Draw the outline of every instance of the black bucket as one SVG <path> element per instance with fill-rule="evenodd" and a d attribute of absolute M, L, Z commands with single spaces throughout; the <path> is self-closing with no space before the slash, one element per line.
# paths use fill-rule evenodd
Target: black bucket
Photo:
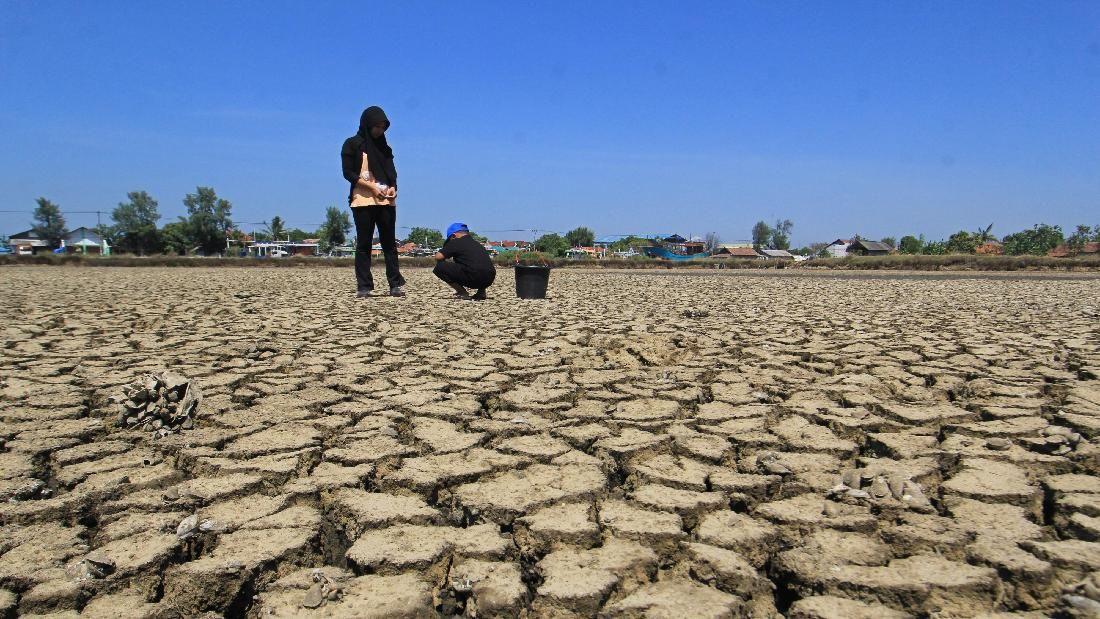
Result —
<path fill-rule="evenodd" d="M 544 299 L 547 291 L 550 267 L 538 265 L 520 265 L 515 265 L 516 290 L 517 296 L 522 299 Z"/>

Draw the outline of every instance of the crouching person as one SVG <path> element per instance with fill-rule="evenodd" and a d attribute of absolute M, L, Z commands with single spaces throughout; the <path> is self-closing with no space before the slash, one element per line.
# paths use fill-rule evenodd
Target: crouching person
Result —
<path fill-rule="evenodd" d="M 434 255 L 437 262 L 433 272 L 438 277 L 454 289 L 456 298 L 478 300 L 487 299 L 486 290 L 495 280 L 496 271 L 489 252 L 470 235 L 468 228 L 465 224 L 456 222 L 450 225 L 446 232 L 446 239 L 442 248 Z M 474 288 L 477 292 L 471 297 L 467 288 Z"/>

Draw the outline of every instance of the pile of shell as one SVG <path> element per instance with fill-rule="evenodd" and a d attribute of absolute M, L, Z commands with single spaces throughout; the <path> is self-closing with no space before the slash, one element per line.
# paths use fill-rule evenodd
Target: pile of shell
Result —
<path fill-rule="evenodd" d="M 70 564 L 66 569 L 68 576 L 75 579 L 82 580 L 101 579 L 105 578 L 115 571 L 116 565 L 114 561 L 99 551 L 93 551 L 74 563 Z"/>
<path fill-rule="evenodd" d="M 769 451 L 764 451 L 757 455 L 756 459 L 757 469 L 762 473 L 770 475 L 777 475 L 784 476 L 791 475 L 792 471 L 788 465 L 781 460 L 779 454 Z"/>
<path fill-rule="evenodd" d="M 314 583 L 306 593 L 301 603 L 302 606 L 309 609 L 314 609 L 319 607 L 328 601 L 335 601 L 339 600 L 343 592 L 342 587 L 330 579 L 319 569 L 315 569 L 312 574 L 312 578 Z"/>
<path fill-rule="evenodd" d="M 934 513 L 935 509 L 924 494 L 919 484 L 902 474 L 877 471 L 870 469 L 851 469 L 843 472 L 837 485 L 828 491 L 827 497 L 840 502 L 862 504 L 871 504 L 881 507 L 901 507 L 924 513 Z"/>
<path fill-rule="evenodd" d="M 1078 583 L 1064 587 L 1062 601 L 1074 612 L 1072 616 L 1093 617 L 1100 616 L 1100 576 L 1094 571 Z"/>
<path fill-rule="evenodd" d="M 122 395 L 111 398 L 118 404 L 118 425 L 130 429 L 138 429 L 154 433 L 157 439 L 179 431 L 193 428 L 198 407 L 201 401 L 201 392 L 194 382 L 170 371 L 166 371 L 158 375 L 146 375 L 122 389 Z"/>
<path fill-rule="evenodd" d="M 1033 451 L 1053 455 L 1065 455 L 1075 450 L 1083 439 L 1082 435 L 1065 426 L 1049 425 L 1041 430 L 1041 436 L 1037 437 L 1026 438 L 1021 441 L 1027 447 Z"/>

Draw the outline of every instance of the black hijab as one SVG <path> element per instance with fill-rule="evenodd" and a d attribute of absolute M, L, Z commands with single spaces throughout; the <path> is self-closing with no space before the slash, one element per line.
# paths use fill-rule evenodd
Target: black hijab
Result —
<path fill-rule="evenodd" d="M 384 112 L 379 106 L 372 106 L 365 109 L 361 116 L 358 136 L 362 137 L 362 150 L 367 155 L 369 169 L 376 182 L 396 187 L 397 183 L 397 174 L 393 159 L 393 152 L 386 139 L 385 134 L 377 138 L 371 137 L 370 127 L 383 123 L 388 129 L 390 122 Z"/>

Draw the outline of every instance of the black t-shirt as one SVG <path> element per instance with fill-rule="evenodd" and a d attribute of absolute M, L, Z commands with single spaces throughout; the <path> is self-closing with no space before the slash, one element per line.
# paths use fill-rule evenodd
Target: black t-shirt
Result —
<path fill-rule="evenodd" d="M 453 258 L 455 263 L 461 266 L 471 274 L 477 276 L 482 276 L 487 279 L 496 273 L 489 252 L 469 234 L 464 236 L 448 238 L 440 251 L 445 258 Z"/>

